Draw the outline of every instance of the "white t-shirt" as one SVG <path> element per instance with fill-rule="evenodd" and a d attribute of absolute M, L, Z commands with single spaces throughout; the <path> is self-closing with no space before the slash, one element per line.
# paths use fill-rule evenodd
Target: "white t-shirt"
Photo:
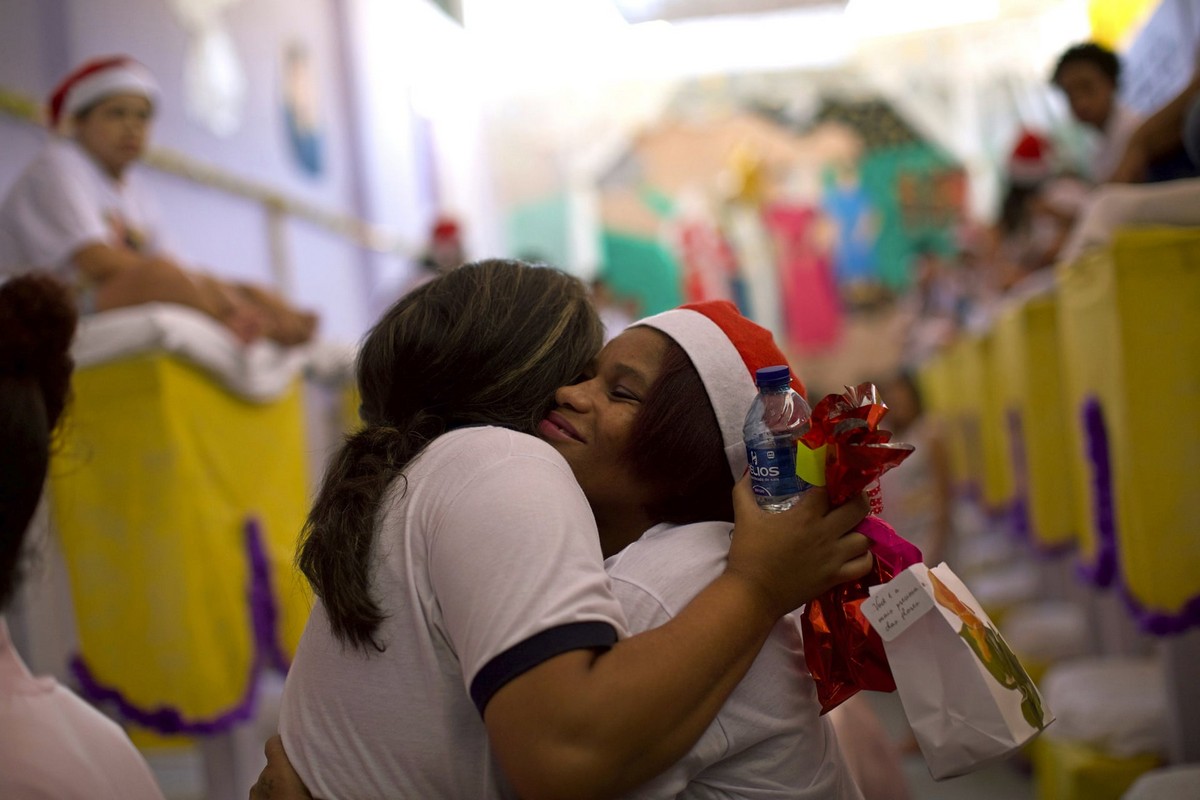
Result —
<path fill-rule="evenodd" d="M 861 800 L 862 796 L 849 773 L 828 720 L 820 716 L 815 687 L 805 665 L 798 620 L 791 615 L 778 622 L 750 670 L 690 752 L 663 775 L 626 796 L 626 800 L 675 797 L 696 800 L 718 798 L 783 798 L 819 800 Z M 733 526 L 721 521 L 678 526 L 659 524 L 605 563 L 632 631 L 642 632 L 667 623 L 724 570 Z"/>
<path fill-rule="evenodd" d="M 135 171 L 130 171 L 119 183 L 109 175 L 73 140 L 54 136 L 14 183 L 0 208 L 0 274 L 13 274 L 35 269 L 50 269 L 69 282 L 76 280 L 69 259 L 85 245 L 101 243 L 149 254 L 162 252 L 163 244 L 153 203 Z"/>
<path fill-rule="evenodd" d="M 283 690 L 280 728 L 289 758 L 314 796 L 325 798 L 493 798 L 513 796 L 491 756 L 481 714 L 486 701 L 509 679 L 551 657 L 573 649 L 608 646 L 627 634 L 623 614 L 611 592 L 590 507 L 565 461 L 549 445 L 533 437 L 498 428 L 480 427 L 449 432 L 435 440 L 407 469 L 407 482 L 398 479 L 385 499 L 374 547 L 373 592 L 386 616 L 375 637 L 387 650 L 367 656 L 334 640 L 322 604 L 315 605 Z"/>
<path fill-rule="evenodd" d="M 1090 161 L 1090 178 L 1097 183 L 1104 183 L 1112 176 L 1124 154 L 1130 138 L 1143 121 L 1143 116 L 1119 101 L 1114 101 L 1114 105 L 1104 131 L 1100 136 L 1097 147 Z"/>
<path fill-rule="evenodd" d="M 50 677 L 33 677 L 11 643 L 6 623 L 0 617 L 0 797 L 29 800 L 162 800 L 162 795 L 147 764 L 118 725 Z"/>

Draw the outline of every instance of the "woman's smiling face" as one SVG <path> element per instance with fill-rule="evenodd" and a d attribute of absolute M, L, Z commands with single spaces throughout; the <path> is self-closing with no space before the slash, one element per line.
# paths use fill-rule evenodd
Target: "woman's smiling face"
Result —
<path fill-rule="evenodd" d="M 658 377 L 669 342 L 663 334 L 645 327 L 632 327 L 608 343 L 579 382 L 559 389 L 555 396 L 557 406 L 539 426 L 539 434 L 566 459 L 587 497 L 600 524 L 607 518 L 622 518 L 639 513 L 651 499 L 650 487 L 634 476 L 628 460 L 634 424 L 642 401 Z"/>

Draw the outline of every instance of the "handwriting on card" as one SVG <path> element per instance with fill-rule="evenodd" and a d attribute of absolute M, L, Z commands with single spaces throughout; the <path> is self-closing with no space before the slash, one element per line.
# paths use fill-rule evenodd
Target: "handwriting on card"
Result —
<path fill-rule="evenodd" d="M 933 608 L 933 601 L 929 591 L 913 567 L 903 571 L 888 583 L 870 588 L 870 597 L 862 604 L 862 611 L 874 628 L 885 641 L 890 641 L 899 635 L 918 619 Z"/>

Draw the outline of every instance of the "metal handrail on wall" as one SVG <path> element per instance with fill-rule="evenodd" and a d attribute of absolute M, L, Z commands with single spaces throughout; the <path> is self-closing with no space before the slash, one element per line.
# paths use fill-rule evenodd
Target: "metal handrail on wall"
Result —
<path fill-rule="evenodd" d="M 355 217 L 329 210 L 169 149 L 156 147 L 149 151 L 142 161 L 149 167 L 228 194 L 254 202 L 261 206 L 267 219 L 269 248 L 272 274 L 278 286 L 286 290 L 292 288 L 292 269 L 287 247 L 286 222 L 289 217 L 306 221 L 321 228 L 355 246 L 371 252 L 387 254 L 402 254 L 410 250 L 395 233 Z M 20 93 L 0 86 L 0 114 L 46 129 L 39 103 Z"/>

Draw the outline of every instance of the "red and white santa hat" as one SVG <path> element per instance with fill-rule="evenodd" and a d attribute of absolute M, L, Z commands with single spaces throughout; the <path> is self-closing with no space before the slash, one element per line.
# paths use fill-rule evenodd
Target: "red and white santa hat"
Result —
<path fill-rule="evenodd" d="M 431 240 L 435 242 L 442 242 L 459 241 L 461 230 L 457 221 L 449 216 L 439 216 L 434 221 L 431 227 L 430 236 Z"/>
<path fill-rule="evenodd" d="M 704 385 L 720 426 L 726 454 L 734 480 L 740 478 L 746 469 L 747 461 L 742 431 L 747 412 L 757 393 L 755 374 L 759 368 L 788 364 L 787 358 L 775 343 L 771 332 L 743 316 L 732 302 L 721 300 L 690 304 L 643 319 L 636 323 L 661 331 L 682 347 L 694 365 Z M 792 386 L 804 396 L 805 388 L 793 370 Z"/>
<path fill-rule="evenodd" d="M 1025 184 L 1035 184 L 1052 176 L 1054 169 L 1054 160 L 1053 145 L 1047 137 L 1028 129 L 1022 129 L 1019 134 L 1009 158 L 1007 169 L 1009 179 L 1016 183 Z"/>
<path fill-rule="evenodd" d="M 153 104 L 157 101 L 159 89 L 154 77 L 144 65 L 129 56 L 116 55 L 93 59 L 82 64 L 65 77 L 51 93 L 48 103 L 48 120 L 51 127 L 57 129 L 81 111 L 101 100 L 114 94 L 133 94 L 143 96 Z"/>

